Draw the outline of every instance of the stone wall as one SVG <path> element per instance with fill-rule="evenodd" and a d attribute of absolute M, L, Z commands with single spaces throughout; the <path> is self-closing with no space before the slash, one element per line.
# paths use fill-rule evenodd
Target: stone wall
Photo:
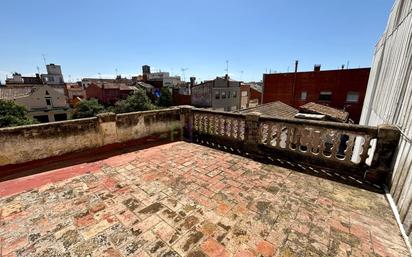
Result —
<path fill-rule="evenodd" d="M 121 143 L 137 143 L 140 139 L 149 140 L 180 140 L 183 135 L 186 140 L 211 146 L 219 146 L 231 151 L 261 158 L 280 158 L 291 162 L 308 164 L 333 169 L 340 173 L 382 184 L 391 175 L 392 169 L 388 164 L 392 161 L 400 135 L 399 130 L 392 126 L 373 127 L 327 122 L 290 119 L 262 116 L 256 113 L 244 114 L 197 109 L 189 106 L 179 106 L 181 107 L 159 110 L 121 114 L 107 113 L 96 115 L 98 117 L 60 122 L 0 129 L 0 166 L 22 163 L 57 156 L 68 153 L 107 146 L 121 147 Z"/>
<path fill-rule="evenodd" d="M 0 166 L 20 163 L 47 158 L 77 151 L 95 148 L 112 144 L 125 142 L 143 138 L 148 136 L 166 133 L 170 135 L 171 130 L 180 131 L 182 127 L 180 119 L 180 108 L 168 109 L 152 111 L 121 114 L 108 113 L 100 114 L 97 117 L 67 121 L 17 127 L 5 128 L 0 129 Z"/>

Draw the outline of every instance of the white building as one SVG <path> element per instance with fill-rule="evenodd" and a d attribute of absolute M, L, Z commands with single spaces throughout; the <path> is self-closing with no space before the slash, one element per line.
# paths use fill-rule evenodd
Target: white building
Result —
<path fill-rule="evenodd" d="M 64 84 L 64 81 L 60 65 L 50 64 L 48 65 L 46 65 L 47 70 L 47 74 L 42 74 L 41 76 L 45 84 L 52 85 L 60 85 Z"/>
<path fill-rule="evenodd" d="M 393 174 L 390 181 L 390 193 L 398 209 L 400 222 L 402 223 L 410 242 L 412 238 L 412 119 L 412 4 L 412 0 L 396 0 L 390 15 L 386 30 L 376 46 L 373 63 L 365 98 L 360 124 L 368 125 L 391 124 L 397 126 L 401 132 L 401 141 L 399 145 Z"/>

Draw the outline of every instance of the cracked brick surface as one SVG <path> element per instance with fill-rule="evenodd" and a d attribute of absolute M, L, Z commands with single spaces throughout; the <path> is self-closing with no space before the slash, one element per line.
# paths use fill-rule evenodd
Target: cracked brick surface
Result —
<path fill-rule="evenodd" d="M 0 256 L 188 256 L 192 257 L 215 256 L 380 256 L 409 256 L 392 213 L 383 195 L 271 165 L 263 164 L 246 158 L 190 143 L 177 142 L 117 156 L 93 163 L 88 163 L 0 183 Z"/>

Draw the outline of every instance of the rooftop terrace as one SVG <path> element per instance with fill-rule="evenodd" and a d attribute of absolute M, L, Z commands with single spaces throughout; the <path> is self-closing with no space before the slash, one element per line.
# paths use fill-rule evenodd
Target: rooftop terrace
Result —
<path fill-rule="evenodd" d="M 175 142 L 108 158 L 100 161 L 77 165 L 0 183 L 1 193 L 1 254 L 5 256 L 222 256 L 407 256 L 407 251 L 394 218 L 384 195 L 372 192 L 272 165 L 260 163 L 247 158 L 198 145 L 184 142 Z M 9 197 L 8 192 L 18 193 Z"/>
<path fill-rule="evenodd" d="M 4 181 L 0 183 L 0 256 L 11 256 L 232 256 L 408 256 L 408 252 L 390 207 L 379 186 L 391 172 L 387 165 L 399 136 L 392 128 L 385 127 L 379 128 L 321 122 L 297 121 L 260 116 L 255 114 L 232 114 L 188 108 L 177 108 L 156 111 L 117 115 L 105 114 L 96 118 L 4 129 L 0 129 L 0 144 L 3 150 L 0 154 L 1 175 Z M 180 141 L 145 148 L 142 143 L 163 140 L 166 134 L 169 141 Z M 141 150 L 126 151 L 127 145 L 140 145 Z M 85 157 L 94 152 L 92 160 Z"/>

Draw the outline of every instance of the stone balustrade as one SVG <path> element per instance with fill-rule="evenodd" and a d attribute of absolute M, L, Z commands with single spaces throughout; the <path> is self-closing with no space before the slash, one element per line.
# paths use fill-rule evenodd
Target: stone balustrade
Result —
<path fill-rule="evenodd" d="M 367 179 L 380 184 L 391 175 L 391 163 L 400 137 L 399 130 L 390 126 L 371 127 L 330 122 L 275 118 L 252 113 L 244 114 L 223 112 L 199 109 L 188 106 L 182 106 L 168 109 L 122 114 L 105 113 L 92 118 L 0 129 L 0 166 L 26 162 L 113 144 L 131 141 L 155 135 L 165 134 L 173 140 L 182 139 L 211 146 L 257 158 L 263 158 L 269 160 L 278 159 L 332 169 L 342 173 L 362 179 Z"/>
<path fill-rule="evenodd" d="M 257 113 L 239 114 L 192 109 L 193 123 L 192 139 L 195 142 L 226 149 L 232 151 L 244 153 L 254 157 L 272 159 L 280 158 L 284 160 L 332 169 L 358 179 L 366 179 L 373 182 L 382 183 L 391 173 L 392 159 L 397 147 L 400 134 L 396 127 L 384 126 L 373 127 L 331 122 L 279 118 L 266 116 L 261 116 Z"/>

